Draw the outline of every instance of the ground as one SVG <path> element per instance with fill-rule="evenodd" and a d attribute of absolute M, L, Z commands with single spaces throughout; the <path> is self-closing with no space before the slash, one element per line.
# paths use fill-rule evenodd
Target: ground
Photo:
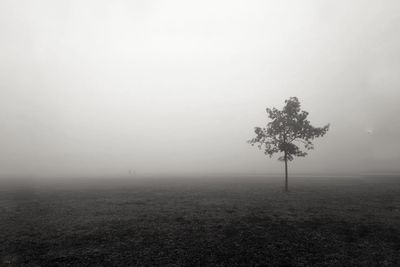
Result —
<path fill-rule="evenodd" d="M 166 178 L 91 180 L 43 183 L 33 182 L 29 185 L 12 186 L 8 184 L 1 189 L 0 200 L 1 215 L 0 220 L 0 263 L 4 266 L 159 266 L 252 266 L 256 265 L 279 266 L 400 266 L 400 178 L 383 176 L 354 177 L 294 177 L 290 178 L 290 193 L 283 193 L 283 179 L 267 177 Z"/>

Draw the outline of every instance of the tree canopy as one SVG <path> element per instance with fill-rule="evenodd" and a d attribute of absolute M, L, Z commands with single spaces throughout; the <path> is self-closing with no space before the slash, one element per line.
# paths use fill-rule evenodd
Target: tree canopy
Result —
<path fill-rule="evenodd" d="M 282 110 L 266 108 L 270 121 L 265 128 L 255 127 L 255 131 L 256 137 L 248 141 L 252 145 L 257 145 L 260 149 L 264 149 L 264 154 L 271 156 L 276 153 L 284 152 L 283 156 L 279 157 L 279 160 L 292 160 L 296 157 L 303 157 L 307 155 L 306 151 L 314 148 L 313 141 L 315 138 L 324 136 L 329 129 L 329 124 L 322 127 L 316 127 L 312 126 L 307 118 L 309 113 L 306 111 L 301 110 L 301 106 L 297 97 L 291 97 L 287 100 L 285 100 L 285 105 Z M 306 150 L 300 150 L 302 146 Z"/>

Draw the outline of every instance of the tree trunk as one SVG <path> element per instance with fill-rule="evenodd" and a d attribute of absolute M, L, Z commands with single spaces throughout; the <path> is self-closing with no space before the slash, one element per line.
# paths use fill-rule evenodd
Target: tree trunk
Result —
<path fill-rule="evenodd" d="M 288 173 L 287 158 L 287 153 L 285 150 L 284 154 L 285 168 L 285 192 L 288 192 Z"/>

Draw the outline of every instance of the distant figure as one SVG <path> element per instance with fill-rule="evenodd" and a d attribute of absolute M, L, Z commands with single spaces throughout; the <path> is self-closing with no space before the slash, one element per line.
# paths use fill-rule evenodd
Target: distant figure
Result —
<path fill-rule="evenodd" d="M 298 145 L 303 145 L 306 150 L 309 150 L 314 148 L 312 140 L 317 137 L 321 137 L 325 135 L 329 128 L 329 124 L 321 128 L 313 127 L 307 119 L 308 112 L 300 110 L 300 102 L 296 97 L 292 97 L 285 101 L 285 105 L 281 111 L 275 108 L 272 109 L 266 108 L 269 117 L 272 121 L 267 124 L 266 128 L 255 127 L 256 137 L 248 141 L 252 145 L 258 144 L 257 145 L 259 149 L 264 149 L 264 153 L 272 158 L 272 155 L 279 152 L 283 152 L 283 156 L 279 157 L 279 160 L 285 162 L 285 191 L 288 192 L 288 172 L 287 161 L 293 160 L 294 156 L 303 157 L 307 155 L 307 152 L 301 151 Z"/>
<path fill-rule="evenodd" d="M 136 177 L 136 171 L 134 170 L 129 170 L 129 176 Z"/>

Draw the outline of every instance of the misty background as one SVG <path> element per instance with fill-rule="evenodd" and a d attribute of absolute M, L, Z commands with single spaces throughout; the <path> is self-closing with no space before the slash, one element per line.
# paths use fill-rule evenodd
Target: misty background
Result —
<path fill-rule="evenodd" d="M 286 98 L 297 95 L 314 126 L 321 126 L 330 123 L 332 127 L 325 137 L 317 140 L 308 157 L 294 159 L 288 171 L 292 173 L 338 173 L 400 172 L 400 151 L 399 87 L 400 83 L 400 3 L 394 0 L 374 1 L 204 1 L 22 1 L 2 0 L 0 8 L 0 176 L 70 176 L 125 175 L 134 170 L 138 174 L 277 173 L 283 172 L 282 163 L 268 157 L 245 142 L 254 135 L 253 128 L 268 123 L 265 107 L 282 107 Z"/>

